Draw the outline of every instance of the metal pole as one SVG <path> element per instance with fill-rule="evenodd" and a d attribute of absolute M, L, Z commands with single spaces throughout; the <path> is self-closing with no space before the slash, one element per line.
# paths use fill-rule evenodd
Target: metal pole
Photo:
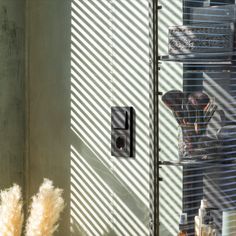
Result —
<path fill-rule="evenodd" d="M 154 235 L 157 236 L 159 235 L 159 166 L 158 161 L 159 157 L 158 153 L 159 149 L 158 143 L 159 145 L 158 138 L 158 49 L 158 15 L 157 17 L 158 11 L 158 0 L 153 0 L 153 79 L 154 87 L 153 91 L 154 105 Z"/>

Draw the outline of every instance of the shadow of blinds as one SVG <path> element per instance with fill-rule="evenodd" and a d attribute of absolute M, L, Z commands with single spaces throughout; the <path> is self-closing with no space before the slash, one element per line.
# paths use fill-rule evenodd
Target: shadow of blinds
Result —
<path fill-rule="evenodd" d="M 71 7 L 71 129 L 72 133 L 71 156 L 71 227 L 72 235 L 82 234 L 92 236 L 108 235 L 129 236 L 143 236 L 152 235 L 153 208 L 152 203 L 152 147 L 152 106 L 151 39 L 151 0 L 140 0 L 136 1 L 130 0 L 73 0 Z M 110 142 L 111 129 L 110 114 L 111 106 L 133 106 L 136 116 L 136 130 L 135 157 L 128 159 L 111 157 Z"/>

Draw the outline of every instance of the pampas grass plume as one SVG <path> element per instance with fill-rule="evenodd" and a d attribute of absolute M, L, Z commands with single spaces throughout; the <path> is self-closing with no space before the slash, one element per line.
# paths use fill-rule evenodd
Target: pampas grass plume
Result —
<path fill-rule="evenodd" d="M 21 189 L 18 185 L 14 184 L 13 187 L 10 188 L 0 192 L 0 236 L 20 236 L 21 234 L 23 222 L 23 218 L 22 207 L 23 206 L 22 199 Z"/>
<path fill-rule="evenodd" d="M 40 187 L 38 193 L 32 199 L 32 203 L 31 205 L 29 217 L 27 221 L 26 228 L 26 236 L 52 236 L 55 231 L 57 230 L 58 226 L 58 221 L 61 213 L 64 207 L 64 201 L 62 197 L 62 190 L 54 187 L 52 181 L 48 180 L 49 179 L 44 179 L 44 181 Z"/>

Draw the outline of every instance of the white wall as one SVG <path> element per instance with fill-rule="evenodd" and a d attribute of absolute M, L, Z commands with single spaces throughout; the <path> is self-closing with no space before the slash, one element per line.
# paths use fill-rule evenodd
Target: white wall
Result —
<path fill-rule="evenodd" d="M 151 163 L 150 138 L 150 92 L 150 49 L 149 40 L 150 36 L 149 25 L 149 1 L 118 0 L 114 1 L 84 1 L 74 0 L 72 6 L 72 66 L 71 89 L 72 93 L 71 100 L 71 120 L 73 137 L 71 151 L 72 155 L 71 170 L 72 194 L 72 217 L 74 230 L 78 227 L 87 235 L 134 235 L 149 235 L 151 219 L 150 214 L 150 167 Z M 114 106 L 133 106 L 136 114 L 136 143 L 135 158 L 128 159 L 111 157 L 110 150 L 110 108 Z"/>

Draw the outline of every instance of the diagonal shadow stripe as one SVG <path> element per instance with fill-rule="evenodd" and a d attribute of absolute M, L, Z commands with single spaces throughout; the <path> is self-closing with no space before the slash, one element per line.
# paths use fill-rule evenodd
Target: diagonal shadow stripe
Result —
<path fill-rule="evenodd" d="M 145 44 L 146 40 L 145 42 L 146 36 L 145 38 L 146 32 L 146 24 L 140 20 L 140 16 L 132 15 L 132 16 L 134 19 L 129 18 L 131 17 L 130 12 L 125 12 L 130 14 L 123 14 L 123 18 L 121 9 L 117 10 L 116 8 L 118 3 L 122 3 L 118 1 L 116 1 L 112 4 L 111 8 L 112 12 L 112 19 L 115 20 L 117 19 L 125 25 L 129 29 L 128 32 L 130 32 L 129 36 L 133 35 L 135 38 L 144 44 Z M 84 4 L 88 10 L 90 14 L 91 14 L 102 22 L 104 22 L 101 18 L 94 10 L 96 8 L 92 8 L 90 2 L 87 2 L 87 4 Z M 105 14 L 107 14 L 102 10 L 104 9 L 100 9 L 101 12 Z M 122 15 L 120 17 L 115 14 L 118 13 Z M 131 23 L 133 28 L 129 28 L 131 27 L 128 25 Z M 141 28 L 138 24 L 138 23 L 143 26 Z M 107 16 L 108 20 L 110 16 L 108 14 Z M 97 5 L 95 1 L 96 7 L 98 6 L 98 3 Z M 119 4 L 119 6 L 122 6 L 122 4 Z M 129 22 L 130 23 L 128 24 L 125 22 Z M 147 14 L 145 18 L 146 20 L 147 16 Z M 124 19 L 126 20 L 128 21 L 124 21 Z"/>
<path fill-rule="evenodd" d="M 142 87 L 139 86 L 139 90 L 136 83 L 135 85 L 132 81 L 133 80 L 128 80 L 130 84 L 131 83 L 132 86 L 136 86 L 134 87 L 139 91 L 137 92 L 142 94 L 141 89 L 142 91 Z M 130 93 L 137 99 L 141 102 L 139 103 L 142 103 L 142 99 L 141 101 L 138 96 L 135 93 L 134 95 L 134 91 L 130 89 L 129 88 Z M 121 76 L 124 77 L 125 77 L 129 74 L 131 77 L 132 79 L 133 75 L 129 72 L 128 71 L 127 69 L 124 74 L 123 72 Z M 84 58 L 85 58 L 93 63 L 92 62 L 91 60 L 87 55 L 83 53 Z M 102 72 L 100 68 L 96 67 L 96 69 L 101 73 L 105 73 L 103 72 Z M 78 55 L 78 60 L 82 60 L 82 59 L 78 54 L 77 57 Z M 105 69 L 106 67 L 106 65 L 102 64 L 104 67 Z M 123 66 L 121 63 L 120 68 L 124 67 Z M 128 89 L 126 85 L 123 85 L 127 88 L 125 89 Z M 95 57 L 97 60 L 99 59 Z M 75 47 L 77 46 L 75 45 L 74 45 Z M 123 58 L 124 60 L 126 59 L 124 58 Z M 119 82 L 121 82 L 120 80 Z M 108 70 L 109 72 L 109 69 Z"/>
<path fill-rule="evenodd" d="M 99 172 L 99 174 L 106 182 L 111 180 L 114 182 L 114 186 L 110 186 L 110 187 L 114 187 L 113 191 L 115 191 L 115 187 L 121 190 L 118 192 L 122 192 L 122 195 L 118 196 L 121 197 L 119 198 L 123 200 L 127 199 L 128 196 L 136 196 L 131 194 L 130 193 L 130 189 L 127 188 L 126 185 L 125 185 L 111 173 L 108 171 L 104 173 L 100 171 Z M 85 150 L 81 150 L 80 151 L 82 156 L 84 152 L 86 156 L 89 152 L 90 154 L 90 156 L 94 158 L 96 158 L 96 154 L 94 154 L 88 148 Z M 102 167 L 99 169 L 103 169 L 104 167 L 104 166 L 108 169 L 106 170 L 110 170 L 110 167 L 104 164 L 100 159 L 95 159 L 97 160 L 96 164 Z M 137 209 L 133 207 L 132 212 L 137 212 Z M 77 136 L 75 137 L 79 140 L 81 140 L 78 142 L 84 142 Z M 94 160 L 90 158 L 87 158 L 87 162 L 89 160 L 90 162 Z M 135 202 L 133 198 L 129 199 L 132 200 Z M 84 146 L 83 146 L 83 149 L 86 147 Z M 142 202 L 139 199 L 140 203 Z M 75 145 L 77 145 L 76 142 Z M 98 169 L 96 169 L 97 170 L 98 172 Z M 108 178 L 107 180 L 105 179 Z M 87 145 L 86 143 L 85 145 Z M 109 179 L 108 177 L 109 175 Z M 125 194 L 126 193 L 128 194 Z M 136 200 L 136 197 L 135 198 Z"/>
<path fill-rule="evenodd" d="M 142 122 L 142 117 L 145 117 L 145 114 L 141 111 L 138 110 L 138 114 L 139 112 L 140 114 L 139 118 L 140 122 L 139 130 L 143 133 L 145 133 L 145 129 L 144 126 L 145 128 L 145 123 Z M 142 141 L 143 137 L 142 136 L 138 136 L 140 140 L 141 139 Z M 100 90 L 103 92 L 104 91 L 104 93 L 106 93 L 105 90 L 104 90 Z M 92 82 L 95 84 L 97 84 L 97 82 Z M 77 70 L 74 66 L 73 69 Z M 107 98 L 109 96 L 107 93 Z M 120 100 L 122 101 L 121 97 Z M 90 81 L 87 82 L 90 83 Z M 141 126 L 142 124 L 143 126 L 144 127 Z M 144 142 L 146 141 L 144 140 L 143 140 Z M 77 63 L 76 61 L 75 63 Z M 91 85 L 92 87 L 92 84 Z"/>
<path fill-rule="evenodd" d="M 94 229 L 91 229 L 91 227 L 88 221 L 84 216 L 84 218 L 80 217 L 76 209 L 75 211 L 74 208 L 76 206 L 76 202 L 75 205 L 73 200 L 71 200 L 71 221 L 73 224 L 73 230 L 72 235 L 75 236 L 79 235 L 75 233 L 79 233 L 75 230 L 79 229 L 79 232 L 81 235 L 81 227 L 83 228 L 83 232 L 87 232 L 85 233 L 89 236 L 96 236 L 96 230 L 94 233 Z"/>
<path fill-rule="evenodd" d="M 135 51 L 136 55 L 137 53 L 139 58 L 140 56 L 143 62 L 144 61 L 147 59 L 143 58 L 142 59 L 142 55 L 148 53 L 145 51 L 143 51 L 141 55 L 141 53 L 138 54 L 137 48 L 140 49 L 141 44 L 140 43 L 138 44 L 136 49 L 134 48 L 132 48 L 132 47 L 130 44 L 129 47 L 131 47 L 131 49 L 134 49 L 131 51 Z M 142 68 L 143 66 L 143 65 L 137 62 L 136 59 L 138 57 L 133 57 L 130 53 L 128 58 L 130 58 L 134 61 L 139 64 L 139 68 Z M 124 29 L 120 28 L 120 33 L 123 33 L 124 31 Z M 113 29 L 112 33 L 115 35 L 115 32 L 117 32 Z M 120 42 L 123 42 L 124 40 L 120 38 Z M 146 45 L 147 44 L 146 40 L 143 44 L 144 45 Z M 118 29 L 119 28 L 117 25 L 115 29 Z M 120 37 L 119 33 L 118 35 L 115 36 Z M 129 37 L 129 35 L 126 35 L 126 37 Z M 75 12 L 75 14 L 79 14 L 77 13 Z M 132 38 L 131 41 L 133 42 Z M 87 17 L 89 17 L 88 14 Z M 136 42 L 138 42 L 137 39 Z M 124 50 L 125 49 L 121 50 L 124 51 Z M 126 54 L 128 54 L 127 51 Z M 139 37 L 140 39 L 140 34 Z M 126 42 L 127 44 L 127 39 Z M 98 15 L 97 17 L 99 17 Z M 75 20 L 76 22 L 76 19 Z"/>
<path fill-rule="evenodd" d="M 140 94 L 141 92 L 139 94 L 139 90 L 138 90 L 136 95 L 132 89 L 126 88 L 128 87 L 124 84 L 122 84 L 126 90 L 128 90 L 130 95 L 129 96 L 133 95 L 132 96 L 132 98 L 135 98 L 135 100 L 139 101 L 141 105 L 142 103 L 144 108 L 145 106 L 145 104 L 143 103 L 142 99 L 139 98 L 141 97 L 137 95 Z M 101 68 L 98 67 L 94 65 L 92 66 L 95 67 L 99 72 L 104 74 L 104 76 L 108 76 L 107 75 L 103 73 L 105 72 L 102 72 Z M 84 58 L 85 58 L 91 63 L 92 63 L 91 59 L 88 58 L 86 54 L 80 53 L 83 54 Z M 72 58 L 73 63 L 75 63 L 81 70 L 81 67 L 78 62 L 73 59 Z M 85 62 L 82 57 L 80 57 L 79 56 L 78 61 L 84 62 L 85 64 Z M 90 66 L 90 71 L 94 71 L 93 72 L 96 76 L 96 73 Z M 77 69 L 74 67 L 72 68 L 78 73 Z M 96 85 L 99 83 L 94 80 L 93 83 L 97 84 Z M 142 114 L 145 118 L 145 113 L 143 112 L 142 113 Z M 123 74 L 121 75 L 125 77 L 125 74 Z M 119 89 L 119 87 L 115 87 L 118 89 Z M 120 96 L 119 99 L 122 99 Z M 119 82 L 121 83 L 120 79 Z M 135 84 L 134 87 L 136 88 Z M 103 91 L 105 92 L 104 89 Z M 101 87 L 100 85 L 99 87 Z M 114 84 L 113 85 L 114 87 Z"/>
<path fill-rule="evenodd" d="M 82 155 L 79 159 L 78 154 L 74 153 L 76 152 L 72 150 L 73 153 L 78 160 L 76 161 L 78 166 L 79 165 L 82 164 L 81 168 L 83 168 L 79 171 L 82 171 L 84 174 L 84 178 L 86 178 L 91 183 L 87 185 L 90 186 L 92 182 L 96 188 L 96 189 L 101 190 L 101 188 L 105 190 L 103 191 L 106 191 L 105 195 L 103 193 L 103 198 L 106 196 L 109 197 L 108 193 L 113 191 L 109 188 L 112 186 L 105 184 L 108 180 L 107 178 L 109 174 L 112 178 L 116 178 L 107 172 L 105 172 L 101 169 L 102 170 L 99 170 L 99 177 L 93 174 L 93 172 L 96 170 L 91 171 L 90 169 L 92 168 L 89 164 L 87 157 L 86 160 L 87 163 L 85 165 L 85 159 L 80 159 L 82 158 L 83 158 Z M 129 212 L 126 210 L 120 205 L 123 212 L 124 210 L 124 214 L 128 216 L 131 216 Z M 101 200 L 99 201 L 106 201 L 104 200 L 106 199 L 102 200 L 100 196 L 99 197 L 97 191 L 96 194 L 90 193 L 95 196 Z M 123 193 L 121 196 L 125 193 L 124 192 L 123 190 L 121 191 L 116 192 L 119 193 Z M 139 218 L 136 218 L 136 220 L 132 217 L 130 217 L 134 219 L 136 223 L 138 223 L 137 220 Z M 90 177 L 89 178 L 88 173 L 90 173 Z M 124 197 L 129 195 L 125 194 Z M 108 205 L 104 207 L 108 207 L 109 204 L 107 203 Z M 92 175 L 94 179 L 91 179 Z M 120 200 L 120 204 L 121 204 L 122 201 Z M 101 176 L 101 171 L 103 172 Z M 119 182 L 116 183 L 119 185 Z M 85 169 L 87 170 L 85 173 Z M 142 230 L 141 228 L 138 230 Z M 118 189 L 116 188 L 115 188 L 116 190 Z M 97 170 L 98 172 L 98 169 L 96 169 Z M 88 168 L 89 166 L 89 170 Z M 119 198 L 120 199 L 120 195 Z"/>
<path fill-rule="evenodd" d="M 130 189 L 130 190 L 134 191 L 134 194 L 136 191 L 136 195 L 138 193 L 143 200 L 144 204 L 147 200 L 146 196 L 143 195 L 144 190 L 146 187 L 145 185 L 143 189 L 143 184 L 136 181 L 134 183 L 134 179 L 132 180 L 130 176 L 128 177 L 126 172 L 117 166 L 116 165 L 117 169 L 116 171 L 119 171 L 119 173 L 122 173 L 117 176 L 116 177 L 125 184 L 129 185 Z M 96 143 L 96 141 L 92 136 L 88 135 L 91 141 L 92 139 L 93 143 Z M 94 150 L 97 154 L 98 155 L 102 158 L 102 157 L 101 153 L 100 155 Z M 132 174 L 133 171 L 134 170 L 130 170 Z M 74 120 L 75 124 L 76 123 L 78 122 Z M 104 149 L 101 146 L 99 147 L 102 149 Z M 81 127 L 79 128 L 83 130 L 83 128 Z M 134 175 L 135 177 L 135 173 L 133 173 Z M 105 152 L 105 149 L 104 150 Z M 133 187 L 134 186 L 136 187 Z"/>
<path fill-rule="evenodd" d="M 93 106 L 93 104 L 88 103 L 88 105 L 86 106 L 84 105 L 87 103 L 82 98 L 80 99 L 74 91 L 73 93 L 73 88 L 74 88 L 72 85 L 72 93 L 75 98 L 74 100 L 75 100 L 74 106 L 75 105 L 79 110 L 79 105 L 77 105 L 76 102 L 79 104 L 81 102 L 83 102 L 83 106 L 85 106 L 88 113 L 93 114 L 93 111 L 91 110 Z M 142 137 L 137 134 L 137 138 L 138 138 L 142 141 L 146 141 L 142 139 L 144 138 Z M 139 146 L 139 149 L 141 149 L 145 155 L 145 151 L 142 146 Z M 139 161 L 137 162 L 140 164 L 142 164 L 143 168 L 145 168 L 145 164 L 143 162 L 143 164 Z M 109 125 L 109 130 L 107 130 L 107 133 L 111 132 L 110 131 L 110 127 Z M 85 97 L 89 96 L 91 94 L 87 93 Z M 102 120 L 101 121 L 102 124 L 106 119 Z M 107 119 L 107 124 L 111 123 L 109 119 L 109 123 Z M 148 155 L 147 152 L 146 155 Z M 96 109 L 95 106 L 94 108 Z M 78 116 L 79 118 L 79 113 Z M 94 114 L 96 114 L 95 112 Z M 99 112 L 98 114 L 100 114 Z M 92 97 L 92 94 L 91 95 Z"/>
<path fill-rule="evenodd" d="M 79 44 L 81 42 L 80 38 L 81 36 L 79 31 L 77 31 L 75 35 L 75 32 L 73 36 L 74 43 L 73 48 L 73 53 L 74 57 L 73 66 L 72 77 L 74 81 L 73 84 L 74 82 L 73 90 L 74 88 L 74 93 L 72 98 L 75 100 L 75 104 L 73 106 L 77 109 L 72 110 L 72 117 L 71 121 L 72 129 L 76 129 L 75 130 L 77 134 L 80 130 L 81 131 L 79 135 L 83 134 L 82 135 L 82 138 L 87 141 L 92 143 L 97 146 L 97 150 L 92 150 L 95 151 L 95 153 L 99 150 L 101 157 L 105 157 L 105 155 L 101 152 L 107 153 L 106 152 L 109 148 L 106 150 L 106 148 L 104 149 L 106 142 L 104 143 L 102 139 L 102 141 L 97 138 L 99 137 L 93 137 L 91 132 L 89 131 L 89 127 L 92 128 L 91 123 L 92 125 L 93 120 L 97 119 L 97 121 L 101 123 L 105 121 L 103 119 L 107 116 L 104 114 L 95 116 L 91 120 L 90 115 L 95 112 L 100 112 L 100 110 L 95 106 L 96 102 L 99 106 L 100 103 L 104 105 L 102 106 L 106 106 L 105 103 L 102 103 L 102 98 L 100 102 L 99 97 L 103 94 L 94 92 L 94 93 L 86 91 L 89 88 L 85 86 L 84 79 L 89 79 L 91 77 L 89 76 L 87 78 L 79 75 L 81 71 L 78 71 L 77 68 L 80 68 L 79 70 L 81 70 L 81 65 L 76 63 L 77 59 L 81 63 L 85 65 L 86 64 L 89 71 L 84 70 L 87 74 L 92 76 L 93 77 L 95 81 L 95 76 L 93 75 L 98 75 L 105 70 L 110 70 L 110 66 L 108 66 L 106 62 L 110 63 L 110 60 L 114 60 L 114 58 L 109 59 L 109 56 L 106 57 L 105 61 L 102 61 L 100 56 L 96 57 L 97 53 L 102 49 L 96 50 L 95 41 L 96 43 L 98 42 L 103 47 L 108 44 L 110 43 L 109 36 L 109 31 L 107 28 L 103 33 L 101 27 L 103 26 L 108 27 L 106 26 L 104 21 L 102 24 L 102 22 L 106 17 L 104 18 L 100 16 L 102 15 L 97 12 L 99 11 L 94 11 L 96 3 L 97 4 L 99 5 L 99 1 L 93 1 L 91 2 L 86 2 L 85 4 L 87 9 L 86 10 L 80 8 L 79 11 L 84 11 L 81 19 L 81 14 L 77 15 L 76 14 L 74 9 L 72 10 L 74 15 L 73 21 L 75 22 L 76 18 L 79 18 L 88 25 L 89 25 L 90 30 L 87 30 L 88 31 L 93 31 L 97 34 L 100 34 L 100 36 L 104 37 L 104 40 L 106 40 L 104 44 L 99 40 L 98 41 L 99 36 L 98 37 L 94 37 L 94 35 L 92 35 L 94 42 L 92 46 L 89 46 L 86 42 L 87 38 L 86 37 L 82 39 L 83 43 L 82 48 L 81 47 L 75 47 L 76 43 L 76 40 Z M 120 167 L 118 162 L 115 168 L 119 168 L 122 169 L 115 173 L 117 174 L 116 175 L 116 179 L 118 177 L 120 178 L 119 183 L 122 183 L 122 188 L 126 188 L 130 186 L 129 185 L 126 180 L 131 181 L 129 175 L 125 174 L 125 171 L 129 171 L 130 166 L 128 165 L 124 162 Z M 119 222 L 113 226 L 117 228 L 116 231 L 120 227 L 124 227 L 124 229 L 118 232 L 122 234 L 122 233 L 125 228 L 130 228 L 130 226 L 132 230 L 130 231 L 132 235 L 135 235 L 139 233 L 138 231 L 131 231 L 133 230 L 138 230 L 134 228 L 132 228 L 136 226 L 131 224 L 129 227 L 127 224 L 132 217 L 131 215 L 127 214 L 123 216 L 121 220 L 122 220 L 123 225 Z M 147 172 L 148 168 L 144 172 L 140 172 L 140 163 L 138 163 L 138 165 L 130 171 L 135 173 L 131 173 L 135 176 L 138 172 L 138 178 L 143 177 L 147 178 L 146 177 Z M 149 150 L 147 153 L 143 147 L 142 140 L 141 140 L 139 141 L 141 145 L 143 150 L 143 155 L 141 151 L 140 154 L 140 160 L 142 159 L 146 161 L 144 162 L 148 164 L 150 162 L 145 160 L 149 155 Z M 82 89 L 84 94 L 79 96 L 88 95 L 86 96 L 91 96 L 91 98 L 95 97 L 95 101 L 91 103 L 91 100 L 85 100 L 77 99 L 79 98 L 78 94 L 80 93 L 80 89 Z M 130 188 L 129 190 L 129 194 L 132 194 L 134 198 L 135 196 L 135 201 L 139 198 L 140 192 L 130 192 Z M 109 131 L 108 127 L 102 127 L 101 125 L 101 128 L 100 133 L 103 134 L 108 133 Z M 146 124 L 144 120 L 140 122 L 141 127 L 144 131 L 145 133 L 145 127 L 147 127 L 147 122 Z M 82 25 L 84 31 L 87 35 L 86 28 L 84 24 L 81 24 L 77 22 L 78 24 L 77 26 L 75 24 L 73 29 L 78 27 L 78 25 Z M 78 105 L 79 102 L 82 102 L 81 106 L 85 105 L 83 113 L 82 111 L 78 112 L 80 108 Z M 130 102 L 132 100 L 130 95 L 129 95 L 121 99 L 125 102 L 127 98 Z M 104 79 L 110 82 L 111 77 L 109 75 L 105 74 L 105 78 Z M 118 205 L 118 208 L 115 208 L 118 213 L 118 215 L 123 214 L 119 211 L 121 211 L 120 205 Z M 143 112 L 142 117 L 141 115 L 140 119 L 144 119 L 145 115 L 144 110 L 142 109 L 141 108 L 139 112 Z M 96 19 L 97 20 L 96 24 L 91 26 L 91 18 L 93 18 L 92 20 Z M 146 194 L 149 190 L 142 186 L 142 191 Z M 146 235 L 148 231 L 146 226 L 144 227 L 145 231 L 141 231 L 145 234 L 143 235 Z M 108 167 L 109 167 L 110 162 L 110 158 L 108 154 L 108 161 L 106 162 Z M 85 125 L 83 127 L 78 123 L 76 121 L 79 117 L 80 123 Z M 132 67 L 127 67 L 125 72 L 124 73 L 126 74 L 130 71 L 128 70 Z M 108 100 L 110 99 L 111 93 L 110 94 L 108 90 L 107 95 Z M 126 78 L 129 83 L 133 83 L 132 82 L 128 80 L 130 78 L 125 75 L 124 78 Z M 93 60 L 97 60 L 97 63 L 94 68 Z M 131 54 L 128 54 L 128 50 L 127 52 L 125 52 L 126 56 L 131 57 Z M 134 186 L 139 188 L 137 184 L 137 186 L 133 183 L 132 182 L 130 187 Z M 121 204 L 127 200 L 127 199 L 119 199 L 121 200 Z M 109 55 L 110 51 L 108 46 L 108 51 L 104 54 Z M 82 79 L 82 82 L 76 80 L 76 77 Z M 101 4 L 103 6 L 98 10 L 103 9 L 104 5 L 103 4 L 105 1 Z M 82 53 L 84 53 L 84 54 L 81 59 L 81 49 L 82 49 Z M 90 63 L 86 63 L 91 58 L 92 58 L 92 62 L 91 60 Z M 132 209 L 132 212 L 137 211 L 137 209 Z M 105 31 L 108 32 L 108 35 L 104 34 Z M 143 101 L 141 98 L 140 103 L 141 105 Z M 97 126 L 95 123 L 94 126 L 97 130 Z M 142 130 L 140 130 L 139 135 L 141 135 Z M 103 144 L 99 147 L 98 145 L 99 143 Z M 142 203 L 141 205 L 143 206 L 142 200 L 138 199 Z M 81 2 L 77 1 L 76 0 L 77 3 L 82 4 Z M 139 76 L 142 77 L 142 71 Z M 148 208 L 147 207 L 147 212 L 150 212 Z M 84 62 L 80 60 L 84 58 Z M 149 73 L 149 69 L 145 70 Z M 117 91 L 118 91 L 119 87 L 116 87 Z M 144 201 L 148 203 L 148 199 Z M 81 87 L 77 88 L 78 84 Z M 149 68 L 149 66 L 147 63 L 147 68 Z M 126 86 L 125 82 L 124 84 L 124 88 Z M 123 198 L 125 198 L 128 196 L 123 196 Z M 125 221 L 125 217 L 128 217 L 126 218 L 127 222 Z M 122 41 L 125 38 L 121 38 Z M 103 64 L 102 66 L 101 64 L 101 60 Z M 139 42 L 137 45 L 140 46 Z M 97 145 L 95 140 L 97 140 Z M 122 191 L 120 194 L 124 191 L 122 189 Z M 138 89 L 137 86 L 136 84 L 136 88 Z M 130 65 L 132 66 L 132 62 Z M 92 73 L 90 72 L 92 69 Z M 148 85 L 149 87 L 149 83 L 147 83 Z M 105 91 L 106 93 L 106 89 L 104 89 Z M 144 98 L 145 94 L 143 94 Z M 92 103 L 92 107 L 90 107 L 91 105 Z M 102 90 L 99 91 L 103 91 L 103 88 Z M 118 219 L 117 217 L 116 222 Z M 122 16 L 125 17 L 125 15 Z M 120 82 L 123 83 L 123 81 Z M 149 101 L 148 104 L 150 104 Z M 78 37 L 77 39 L 75 38 Z M 148 55 L 149 51 L 147 54 Z M 113 77 L 114 79 L 114 74 Z M 140 89 L 142 92 L 141 88 Z M 133 93 L 132 96 L 134 95 Z M 121 171 L 124 170 L 123 172 Z M 141 184 L 140 182 L 139 185 Z"/>
<path fill-rule="evenodd" d="M 79 176 L 75 176 L 75 182 L 76 184 L 76 179 L 79 180 L 77 179 L 83 180 L 81 181 L 85 183 L 83 184 L 90 186 L 90 188 L 96 189 L 99 191 L 101 191 L 101 195 L 102 193 L 104 197 L 107 193 L 104 193 L 102 188 L 100 187 L 102 186 L 98 186 L 94 180 L 92 181 L 90 177 L 84 172 L 83 175 L 85 177 L 82 177 L 81 171 L 84 171 L 81 169 L 86 168 L 83 164 L 83 168 L 80 168 L 79 172 L 77 172 Z M 134 230 L 137 234 L 137 225 L 135 225 L 133 221 L 132 223 L 127 222 L 124 225 L 120 219 L 118 219 L 119 224 L 125 229 L 132 235 L 134 235 Z M 97 195 L 93 195 L 93 193 L 89 194 L 86 196 L 81 193 L 84 198 L 85 196 L 85 201 L 88 201 L 90 198 L 91 204 L 89 205 L 93 204 L 93 200 L 92 198 L 95 198 L 92 196 L 99 196 Z M 99 206 L 101 207 L 96 211 L 97 213 L 97 215 L 101 215 L 99 219 L 104 219 L 104 215 L 102 217 L 101 212 L 102 214 L 101 209 L 103 207 Z M 82 187 L 80 184 L 80 189 L 78 189 L 74 184 L 74 186 L 76 189 L 76 193 L 80 193 L 82 189 Z M 98 203 L 99 199 L 101 202 L 101 199 L 97 198 L 97 201 L 94 201 L 94 202 Z M 107 199 L 107 204 L 110 200 L 111 199 Z M 108 207 L 109 209 L 109 207 L 108 203 L 106 207 Z M 98 216 L 95 218 L 99 217 L 100 216 Z M 107 214 L 107 213 L 105 214 L 106 216 Z M 109 211 L 109 213 L 108 216 L 110 213 Z"/>

